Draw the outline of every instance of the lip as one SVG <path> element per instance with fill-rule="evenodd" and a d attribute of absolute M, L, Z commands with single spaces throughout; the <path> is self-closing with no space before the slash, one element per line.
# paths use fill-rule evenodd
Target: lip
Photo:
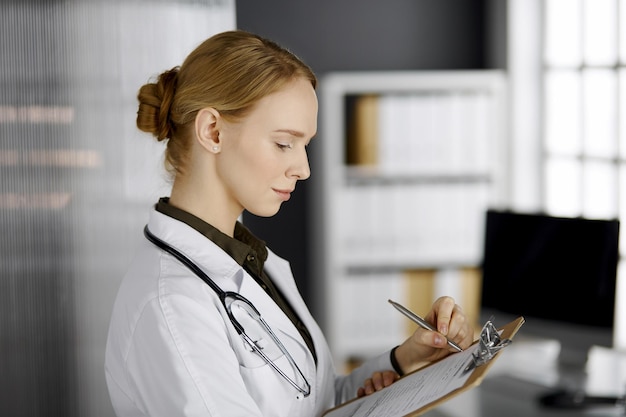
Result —
<path fill-rule="evenodd" d="M 288 201 L 290 198 L 291 194 L 293 191 L 293 189 L 289 190 L 287 190 L 273 189 L 274 192 L 278 194 L 283 201 Z"/>

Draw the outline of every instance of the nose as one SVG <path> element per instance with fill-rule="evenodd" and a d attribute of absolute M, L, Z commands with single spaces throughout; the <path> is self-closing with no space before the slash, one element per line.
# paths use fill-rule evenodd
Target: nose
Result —
<path fill-rule="evenodd" d="M 300 151 L 299 151 L 295 161 L 287 173 L 289 177 L 294 177 L 298 180 L 305 180 L 309 178 L 311 173 L 306 148 L 304 148 Z"/>

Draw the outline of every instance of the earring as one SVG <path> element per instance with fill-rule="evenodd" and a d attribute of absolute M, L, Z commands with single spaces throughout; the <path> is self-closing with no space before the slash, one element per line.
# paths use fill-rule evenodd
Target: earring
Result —
<path fill-rule="evenodd" d="M 219 150 L 219 146 L 213 146 L 212 149 L 213 151 L 217 152 Z"/>

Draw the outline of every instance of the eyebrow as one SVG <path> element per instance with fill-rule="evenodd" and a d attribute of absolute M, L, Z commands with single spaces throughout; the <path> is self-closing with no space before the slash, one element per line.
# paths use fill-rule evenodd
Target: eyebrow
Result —
<path fill-rule="evenodd" d="M 306 135 L 302 132 L 290 129 L 278 129 L 273 132 L 280 133 L 286 133 L 293 136 L 301 138 L 305 136 Z"/>

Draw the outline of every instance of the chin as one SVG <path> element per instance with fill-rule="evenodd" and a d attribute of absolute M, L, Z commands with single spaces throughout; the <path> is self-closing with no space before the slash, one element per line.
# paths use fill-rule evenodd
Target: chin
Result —
<path fill-rule="evenodd" d="M 253 210 L 247 210 L 251 213 L 259 217 L 271 217 L 275 215 L 279 212 L 280 206 L 277 207 L 269 208 Z"/>

